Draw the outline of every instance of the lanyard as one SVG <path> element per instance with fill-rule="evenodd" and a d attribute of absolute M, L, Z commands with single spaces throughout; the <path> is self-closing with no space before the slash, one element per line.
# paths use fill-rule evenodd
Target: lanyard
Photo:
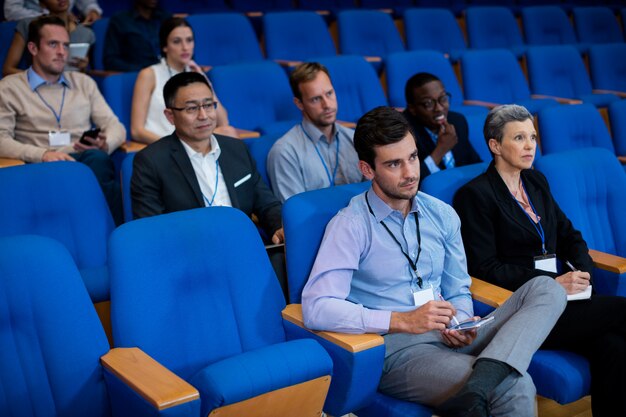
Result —
<path fill-rule="evenodd" d="M 416 224 L 416 230 L 418 245 L 418 250 L 417 255 L 415 261 L 412 260 L 409 255 L 405 252 L 397 238 L 395 236 L 390 230 L 383 220 L 380 221 L 380 225 L 381 224 L 396 243 L 400 249 L 402 253 L 407 260 L 411 268 L 417 276 L 417 283 L 420 289 L 422 288 L 423 281 L 418 271 L 417 266 L 418 261 L 421 253 L 421 235 L 419 227 L 419 221 L 417 213 L 413 212 Z M 370 213 L 375 217 L 368 198 L 368 194 L 366 192 L 365 196 L 366 202 Z"/>
<path fill-rule="evenodd" d="M 211 200 L 208 200 L 206 196 L 201 192 L 202 195 L 204 200 L 208 205 L 210 207 L 212 206 L 215 199 L 218 187 L 219 173 L 218 161 L 216 158 L 215 163 L 215 175 L 216 179 L 215 180 L 215 184 L 213 194 Z"/>
<path fill-rule="evenodd" d="M 319 158 L 323 165 L 325 171 L 327 175 L 331 187 L 335 185 L 335 180 L 338 167 L 339 163 L 339 137 L 338 132 L 335 136 L 336 146 L 336 156 L 335 165 L 332 177 L 331 176 L 327 165 L 317 145 L 314 141 L 309 135 L 306 131 L 301 122 L 301 127 L 305 135 L 313 144 Z"/>
<path fill-rule="evenodd" d="M 52 107 L 42 96 L 39 92 L 38 89 L 35 89 L 36 94 L 37 94 L 44 104 L 47 107 L 51 110 L 57 122 L 58 129 L 60 130 L 61 128 L 61 121 L 62 111 L 64 106 L 64 102 L 66 90 L 66 86 L 64 84 L 63 86 L 63 90 L 62 99 L 58 115 L 56 112 Z"/>
<path fill-rule="evenodd" d="M 518 205 L 522 210 L 536 230 L 541 240 L 542 250 L 542 254 L 545 255 L 548 253 L 545 247 L 545 234 L 542 226 L 540 222 L 540 217 L 538 216 L 533 204 L 526 190 L 524 183 L 520 180 L 525 193 L 527 197 L 532 210 L 539 222 L 535 223 L 526 211 L 518 200 L 511 194 L 513 198 Z"/>

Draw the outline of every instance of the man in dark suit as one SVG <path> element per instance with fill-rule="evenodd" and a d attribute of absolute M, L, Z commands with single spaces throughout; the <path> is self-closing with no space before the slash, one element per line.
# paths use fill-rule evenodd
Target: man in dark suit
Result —
<path fill-rule="evenodd" d="M 468 122 L 462 114 L 449 110 L 449 102 L 450 94 L 446 91 L 442 82 L 434 75 L 427 73 L 418 73 L 409 79 L 405 87 L 405 96 L 407 105 L 404 114 L 412 128 L 416 137 L 419 157 L 421 162 L 421 178 L 443 169 L 466 165 L 481 162 L 480 158 L 470 143 L 468 137 Z"/>
<path fill-rule="evenodd" d="M 213 134 L 216 124 L 216 102 L 210 85 L 203 75 L 192 72 L 183 72 L 172 77 L 163 88 L 166 107 L 164 113 L 171 124 L 175 126 L 175 132 L 150 145 L 138 153 L 134 159 L 131 192 L 134 218 L 138 218 L 189 209 L 219 205 L 236 207 L 249 215 L 255 214 L 264 230 L 274 243 L 282 243 L 284 239 L 281 215 L 281 205 L 260 177 L 253 160 L 243 142 L 229 137 Z"/>

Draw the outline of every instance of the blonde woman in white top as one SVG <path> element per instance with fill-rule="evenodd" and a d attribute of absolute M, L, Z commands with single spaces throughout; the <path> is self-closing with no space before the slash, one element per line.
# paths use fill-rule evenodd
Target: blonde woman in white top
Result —
<path fill-rule="evenodd" d="M 131 116 L 131 137 L 136 141 L 149 144 L 173 132 L 174 128 L 167 120 L 164 115 L 165 105 L 163 97 L 163 85 L 174 75 L 184 71 L 192 71 L 204 74 L 203 69 L 192 60 L 194 49 L 194 36 L 190 25 L 185 19 L 174 17 L 163 22 L 160 29 L 159 38 L 163 57 L 159 63 L 143 69 L 139 72 L 134 89 Z M 228 125 L 228 119 L 226 109 L 218 104 L 217 111 L 217 127 L 216 132 L 232 136 L 236 131 Z M 218 101 L 216 95 L 214 100 Z"/>

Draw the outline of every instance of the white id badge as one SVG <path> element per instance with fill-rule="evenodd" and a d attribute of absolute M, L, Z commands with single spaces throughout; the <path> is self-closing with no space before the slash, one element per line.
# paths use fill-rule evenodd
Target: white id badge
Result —
<path fill-rule="evenodd" d="M 49 131 L 49 142 L 50 146 L 65 146 L 70 145 L 71 140 L 71 136 L 69 131 Z"/>
<path fill-rule="evenodd" d="M 434 301 L 434 292 L 432 286 L 427 287 L 413 292 L 414 304 L 416 307 L 420 307 L 429 301 Z"/>
<path fill-rule="evenodd" d="M 557 269 L 556 254 L 546 254 L 548 255 L 538 256 L 534 257 L 534 265 L 535 269 L 536 269 L 548 272 L 557 273 Z"/>

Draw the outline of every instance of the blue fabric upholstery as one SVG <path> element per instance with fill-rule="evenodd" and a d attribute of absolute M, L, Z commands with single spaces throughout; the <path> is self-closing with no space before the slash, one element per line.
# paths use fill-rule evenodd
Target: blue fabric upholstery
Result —
<path fill-rule="evenodd" d="M 95 416 L 114 416 L 199 415 L 199 401 L 182 405 L 187 414 L 180 414 L 181 407 L 172 407 L 161 414 L 116 377 L 105 375 L 99 358 L 109 350 L 108 341 L 70 253 L 61 243 L 46 237 L 30 235 L 0 237 L 0 320 L 2 324 L 0 328 L 0 415 L 10 417 L 42 416 L 46 415 L 64 417 Z"/>
<path fill-rule="evenodd" d="M 493 6 L 473 6 L 466 9 L 465 15 L 469 45 L 473 49 L 500 48 L 507 48 L 512 50 L 516 57 L 520 57 L 524 54 L 526 47 L 524 43 L 520 29 L 511 10 L 507 7 Z"/>
<path fill-rule="evenodd" d="M 192 27 L 196 41 L 194 52 L 194 59 L 200 65 L 209 65 L 213 66 L 224 65 L 246 62 L 253 62 L 260 61 L 264 58 L 252 25 L 245 15 L 237 13 L 212 13 L 191 15 L 187 19 Z M 222 101 L 224 97 L 220 89 L 216 89 L 220 94 Z M 231 108 L 227 107 L 230 113 Z"/>
<path fill-rule="evenodd" d="M 285 71 L 277 63 L 266 61 L 263 62 L 233 65 L 219 66 L 212 69 L 209 74 L 215 90 L 219 92 L 219 98 L 228 110 L 230 123 L 235 127 L 251 130 L 259 130 L 263 133 L 272 133 L 263 131 L 263 127 L 274 132 L 293 126 L 302 119 L 300 112 L 293 102 L 293 97 Z M 280 128 L 276 128 L 277 123 L 285 125 Z"/>
<path fill-rule="evenodd" d="M 538 392 L 544 397 L 552 399 L 561 404 L 566 404 L 577 400 L 589 394 L 591 378 L 589 364 L 587 360 L 578 354 L 564 351 L 539 350 L 535 353 L 529 367 L 529 373 L 532 377 Z"/>
<path fill-rule="evenodd" d="M 328 68 L 336 95 L 338 103 L 337 119 L 342 121 L 355 122 L 364 114 L 375 107 L 388 105 L 384 91 L 372 66 L 367 63 L 363 57 L 357 56 L 342 55 L 342 56 L 320 58 L 318 61 Z"/>
<path fill-rule="evenodd" d="M 300 61 L 312 60 L 318 57 L 337 55 L 337 51 L 324 19 L 318 14 L 312 11 L 294 11 L 290 12 L 277 12 L 267 13 L 263 16 L 265 49 L 268 59 L 278 59 Z"/>
<path fill-rule="evenodd" d="M 521 12 L 522 22 L 526 43 L 533 46 L 542 45 L 563 45 L 565 44 L 575 46 L 581 52 L 585 52 L 588 46 L 579 44 L 577 39 L 571 22 L 563 8 L 556 5 L 539 5 L 533 6 L 523 7 Z"/>
<path fill-rule="evenodd" d="M 586 147 L 600 147 L 615 152 L 608 129 L 597 109 L 592 104 L 581 104 L 579 105 L 565 105 L 543 109 L 539 114 L 538 121 L 542 155 Z"/>
<path fill-rule="evenodd" d="M 601 89 L 619 91 L 626 93 L 626 43 L 619 43 L 592 45 L 589 51 L 589 62 L 593 87 L 597 89 Z"/>
<path fill-rule="evenodd" d="M 614 13 L 607 7 L 603 7 L 594 5 L 593 7 L 575 7 L 572 12 L 577 35 L 581 42 L 592 44 L 608 43 L 623 42 L 623 36 L 618 22 Z"/>
<path fill-rule="evenodd" d="M 427 194 L 431 195 L 451 205 L 455 194 L 457 190 L 471 180 L 485 171 L 489 163 L 485 162 L 474 164 L 443 170 L 428 176 L 421 181 L 421 190 Z"/>
<path fill-rule="evenodd" d="M 609 116 L 611 127 L 611 131 L 616 153 L 619 156 L 626 156 L 626 100 L 621 100 L 610 104 L 609 109 Z"/>
<path fill-rule="evenodd" d="M 614 94 L 593 94 L 590 78 L 579 52 L 572 45 L 561 45 L 559 46 L 547 46 L 529 47 L 527 53 L 527 63 L 531 89 L 533 93 L 573 99 L 579 99 L 597 106 L 606 106 L 611 102 L 620 99 Z"/>
<path fill-rule="evenodd" d="M 485 50 L 470 50 L 465 52 L 462 57 L 461 66 L 465 96 L 469 100 L 478 100 L 501 104 L 518 104 L 526 107 L 532 114 L 543 108 L 560 105 L 555 99 L 532 99 L 527 80 L 516 58 L 509 49 L 487 49 Z"/>
<path fill-rule="evenodd" d="M 255 161 L 257 170 L 266 184 L 271 188 L 270 182 L 268 178 L 266 162 L 267 162 L 267 156 L 273 145 L 282 135 L 282 133 L 276 133 L 267 135 L 256 138 L 252 138 L 244 139 L 244 142 L 247 146 L 253 159 Z"/>
<path fill-rule="evenodd" d="M 105 100 L 119 120 L 123 124 L 126 129 L 126 133 L 130 138 L 130 121 L 132 106 L 132 100 L 135 82 L 138 74 L 137 72 L 129 72 L 110 75 L 101 79 L 100 85 L 102 94 Z"/>
<path fill-rule="evenodd" d="M 435 50 L 449 55 L 451 62 L 456 62 L 467 48 L 464 36 L 453 14 L 449 9 L 439 8 L 413 8 L 406 10 L 404 17 L 404 26 L 408 50 Z"/>
<path fill-rule="evenodd" d="M 99 70 L 104 70 L 103 58 L 104 50 L 104 46 L 105 38 L 108 27 L 109 17 L 104 17 L 92 23 L 91 28 L 95 35 L 96 40 L 94 44 L 91 49 L 92 49 L 93 62 L 91 62 L 91 68 Z"/>
<path fill-rule="evenodd" d="M 547 176 L 555 199 L 576 228 L 581 232 L 589 248 L 624 257 L 626 256 L 626 196 L 626 174 L 612 152 L 599 148 L 583 148 L 546 155 L 536 162 L 536 168 Z M 594 274 L 594 289 L 600 293 L 626 295 L 626 276 L 619 276 L 596 270 Z"/>
<path fill-rule="evenodd" d="M 83 164 L 71 162 L 53 162 L 47 163 L 32 164 L 0 169 L 0 194 L 5 196 L 4 204 L 0 204 L 0 236 L 6 236 L 22 234 L 36 234 L 51 237 L 63 243 L 72 256 L 81 273 L 88 292 L 94 302 L 109 300 L 109 279 L 107 271 L 107 240 L 114 226 L 110 212 L 100 187 L 90 169 Z"/>
<path fill-rule="evenodd" d="M 135 153 L 129 153 L 124 159 L 122 163 L 120 172 L 121 182 L 122 186 L 121 186 L 124 215 L 124 221 L 127 222 L 133 220 L 131 191 L 130 193 L 133 164 Z"/>
<path fill-rule="evenodd" d="M 276 388 L 280 383 L 311 375 L 327 375 L 331 373 L 331 361 L 311 345 L 269 347 L 286 342 L 280 311 L 285 307 L 284 298 L 260 237 L 253 223 L 241 211 L 228 207 L 211 207 L 167 214 L 133 221 L 116 229 L 110 239 L 110 265 L 112 288 L 112 320 L 115 345 L 126 347 L 137 346 L 190 382 L 198 383 L 204 416 L 220 401 L 223 406 L 229 401 L 237 401 L 259 390 Z M 244 366 L 254 384 L 233 383 L 241 381 L 225 377 L 211 383 L 211 374 L 228 372 L 241 377 Z M 270 357 L 280 358 L 269 369 Z M 290 349 L 298 349 L 297 359 Z M 254 359 L 254 366 L 246 366 Z"/>

